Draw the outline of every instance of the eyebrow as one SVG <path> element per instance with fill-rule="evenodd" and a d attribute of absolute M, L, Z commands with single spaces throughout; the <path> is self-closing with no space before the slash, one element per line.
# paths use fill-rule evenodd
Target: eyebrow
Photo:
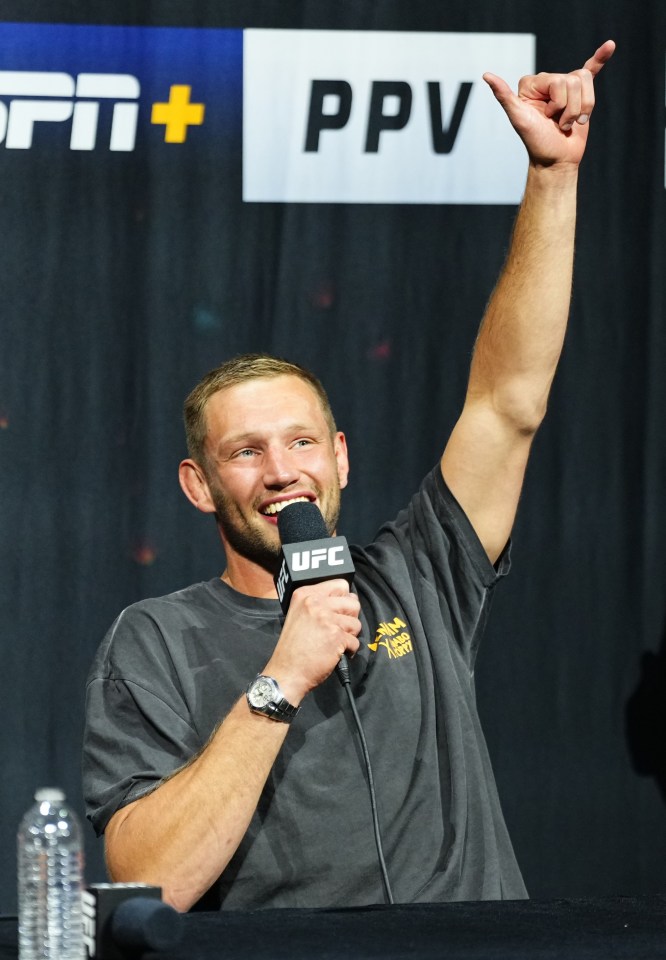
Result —
<path fill-rule="evenodd" d="M 244 432 L 222 439 L 219 443 L 217 449 L 219 450 L 229 446 L 254 442 L 261 438 L 261 434 L 257 432 Z M 294 423 L 286 426 L 282 432 L 287 434 L 304 432 L 310 434 L 318 435 L 321 431 L 315 429 L 313 424 Z"/>

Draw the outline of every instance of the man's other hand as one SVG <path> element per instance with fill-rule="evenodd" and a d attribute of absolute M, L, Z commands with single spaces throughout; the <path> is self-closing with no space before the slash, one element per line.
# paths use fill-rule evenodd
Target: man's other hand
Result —
<path fill-rule="evenodd" d="M 537 75 L 522 77 L 516 95 L 505 81 L 490 72 L 483 76 L 526 146 L 532 163 L 544 166 L 559 164 L 578 164 L 584 154 L 589 128 L 589 119 L 595 104 L 594 80 L 615 51 L 615 41 L 608 40 L 598 48 L 591 58 L 579 69 L 567 74 L 542 72 Z"/>

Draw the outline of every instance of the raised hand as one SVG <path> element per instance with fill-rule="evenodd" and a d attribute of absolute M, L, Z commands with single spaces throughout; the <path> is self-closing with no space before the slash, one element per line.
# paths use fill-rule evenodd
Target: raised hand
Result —
<path fill-rule="evenodd" d="M 485 73 L 484 78 L 527 148 L 532 163 L 548 166 L 559 163 L 578 164 L 584 154 L 589 128 L 588 122 L 595 103 L 594 80 L 615 51 L 615 41 L 607 40 L 581 68 L 567 74 L 542 72 L 537 75 L 522 77 L 516 95 L 505 81 L 491 73 Z"/>

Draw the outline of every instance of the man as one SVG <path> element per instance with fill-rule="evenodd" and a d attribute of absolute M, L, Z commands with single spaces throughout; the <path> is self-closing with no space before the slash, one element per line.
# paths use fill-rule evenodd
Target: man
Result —
<path fill-rule="evenodd" d="M 615 51 L 608 40 L 578 72 L 524 77 L 515 95 L 500 77 L 484 76 L 529 150 L 528 179 L 505 268 L 489 303 L 475 349 L 464 407 L 440 461 L 409 505 L 366 549 L 355 549 L 355 589 L 340 579 L 296 590 L 287 617 L 282 619 L 273 581 L 279 548 L 276 513 L 294 499 L 317 503 L 333 535 L 348 471 L 347 449 L 318 380 L 298 366 L 266 357 L 240 357 L 208 375 L 185 402 L 189 457 L 180 466 L 181 487 L 196 508 L 215 515 L 228 564 L 221 578 L 130 607 L 117 619 L 99 652 L 89 680 L 84 775 L 90 818 L 105 838 L 108 867 L 113 879 L 159 883 L 166 899 L 184 911 L 209 891 L 221 907 L 356 905 L 383 901 L 363 767 L 340 687 L 330 676 L 343 653 L 351 655 L 352 681 L 372 756 L 389 877 L 397 901 L 523 897 L 526 893 L 505 827 L 475 706 L 473 666 L 493 587 L 509 566 L 506 551 L 532 438 L 541 421 L 563 340 L 570 300 L 578 166 L 585 150 L 595 77 Z M 277 685 L 267 706 L 257 706 L 257 674 Z"/>

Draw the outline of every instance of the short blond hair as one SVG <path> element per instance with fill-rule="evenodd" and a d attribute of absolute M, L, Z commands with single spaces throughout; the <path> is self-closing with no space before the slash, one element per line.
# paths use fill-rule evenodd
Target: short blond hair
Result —
<path fill-rule="evenodd" d="M 201 465 L 205 466 L 206 405 L 212 395 L 226 388 L 245 382 L 257 379 L 270 379 L 282 376 L 295 376 L 311 386 L 318 397 L 325 420 L 332 436 L 336 433 L 337 428 L 327 394 L 319 379 L 309 370 L 293 362 L 266 354 L 252 354 L 236 356 L 206 374 L 189 394 L 184 403 L 184 423 L 189 456 Z"/>

